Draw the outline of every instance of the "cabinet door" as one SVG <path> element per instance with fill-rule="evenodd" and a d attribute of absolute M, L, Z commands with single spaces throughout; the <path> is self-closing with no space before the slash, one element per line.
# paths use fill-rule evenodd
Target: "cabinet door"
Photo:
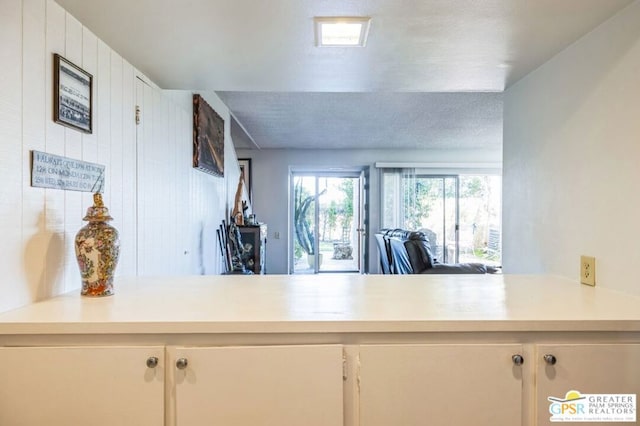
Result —
<path fill-rule="evenodd" d="M 175 412 L 168 414 L 169 425 L 188 426 L 204 425 L 243 426 L 334 426 L 343 424 L 342 348 L 336 345 L 316 346 L 219 347 L 213 348 L 196 348 L 174 347 L 168 348 L 169 359 L 172 365 L 170 382 L 175 383 L 174 396 Z M 186 368 L 178 369 L 175 362 L 182 357 L 188 362 Z"/>
<path fill-rule="evenodd" d="M 373 345 L 360 347 L 360 426 L 387 426 L 392 425 L 415 426 L 460 425 L 513 426 L 522 424 L 522 367 L 513 364 L 512 355 L 522 353 L 522 345 L 507 344 L 503 345 Z"/>
<path fill-rule="evenodd" d="M 574 345 L 537 345 L 536 366 L 537 382 L 536 387 L 537 409 L 537 425 L 553 424 L 550 421 L 551 414 L 549 397 L 563 399 L 569 391 L 577 391 L 583 394 L 635 394 L 640 396 L 640 344 L 576 344 Z M 552 355 L 555 359 L 555 365 L 544 361 L 544 355 Z M 589 425 L 606 424 L 612 423 L 604 423 L 590 422 Z"/>
<path fill-rule="evenodd" d="M 147 425 L 162 426 L 164 421 L 164 347 L 17 347 L 13 348 L 0 348 L 0 425 L 25 426 L 60 425 L 90 425 L 94 426 L 133 425 Z M 148 357 L 156 357 L 159 364 L 154 368 L 147 367 Z"/>

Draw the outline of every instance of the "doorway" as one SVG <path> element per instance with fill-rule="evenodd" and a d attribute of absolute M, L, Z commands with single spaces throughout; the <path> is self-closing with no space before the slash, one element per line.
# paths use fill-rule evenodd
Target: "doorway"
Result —
<path fill-rule="evenodd" d="M 291 172 L 290 181 L 291 210 L 290 215 L 290 233 L 291 237 L 289 254 L 290 274 L 308 274 L 345 272 L 360 273 L 365 272 L 365 257 L 366 253 L 365 234 L 366 199 L 365 190 L 365 171 L 336 171 Z"/>

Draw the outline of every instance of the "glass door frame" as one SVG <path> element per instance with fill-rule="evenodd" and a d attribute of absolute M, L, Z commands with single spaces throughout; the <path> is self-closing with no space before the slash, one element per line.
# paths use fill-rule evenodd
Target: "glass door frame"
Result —
<path fill-rule="evenodd" d="M 368 221 L 368 172 L 367 167 L 340 170 L 319 168 L 307 169 L 290 169 L 289 174 L 289 230 L 288 253 L 288 268 L 289 274 L 295 274 L 295 225 L 294 221 L 295 213 L 295 178 L 300 177 L 309 177 L 315 179 L 315 194 L 319 193 L 319 179 L 324 178 L 347 178 L 358 179 L 358 184 L 353 193 L 359 197 L 358 209 L 353 211 L 357 236 L 357 270 L 332 271 L 328 270 L 322 271 L 320 267 L 319 257 L 320 203 L 314 201 L 314 251 L 313 274 L 326 273 L 342 273 L 346 272 L 367 273 L 368 246 L 366 242 L 366 236 L 369 230 Z"/>
<path fill-rule="evenodd" d="M 442 215 L 442 259 L 437 259 L 443 263 L 458 263 L 459 259 L 459 241 L 460 211 L 459 198 L 460 192 L 460 179 L 459 175 L 453 174 L 441 174 L 415 173 L 415 179 L 432 179 L 441 181 L 443 210 Z M 447 206 L 446 179 L 453 179 L 455 186 L 455 190 L 454 199 L 455 203 L 454 226 L 454 259 L 449 259 L 447 244 Z M 438 253 L 432 253 L 435 258 Z M 399 207 L 402 211 L 402 206 Z"/>
<path fill-rule="evenodd" d="M 442 221 L 443 225 L 442 234 L 442 258 L 437 259 L 443 263 L 457 263 L 459 260 L 459 240 L 460 218 L 460 174 L 443 174 L 423 173 L 419 171 L 415 173 L 415 179 L 436 179 L 442 181 L 442 191 L 443 213 Z M 455 195 L 454 236 L 453 240 L 455 245 L 454 252 L 454 259 L 449 259 L 447 250 L 446 239 L 448 234 L 446 230 L 446 205 L 446 179 L 453 179 L 455 183 Z M 394 227 L 404 228 L 398 223 L 405 215 L 405 208 L 404 204 L 400 199 L 396 199 L 393 207 L 394 211 L 393 215 L 396 223 Z M 405 182 L 403 182 L 404 176 L 402 173 L 397 173 L 398 169 L 393 169 L 392 175 L 394 180 L 393 185 L 396 194 L 401 194 L 404 189 Z M 383 190 L 380 199 L 380 211 L 383 212 L 385 207 L 385 195 Z M 383 182 L 385 170 L 382 170 L 380 177 L 380 187 L 384 188 Z M 384 219 L 384 214 L 381 214 L 381 228 L 385 228 Z M 431 254 L 435 257 L 437 253 Z"/>

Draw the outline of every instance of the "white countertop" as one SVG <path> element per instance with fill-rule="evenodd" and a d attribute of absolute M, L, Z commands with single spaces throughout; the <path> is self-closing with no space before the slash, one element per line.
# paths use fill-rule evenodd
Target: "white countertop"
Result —
<path fill-rule="evenodd" d="M 484 275 L 326 275 L 296 275 L 164 277 L 117 278 L 115 284 L 116 295 L 103 298 L 82 297 L 77 291 L 5 313 L 0 314 L 0 335 L 40 334 L 189 333 L 290 333 L 409 332 L 546 331 L 640 331 L 640 298 L 604 288 L 583 286 L 573 281 L 551 276 Z"/>

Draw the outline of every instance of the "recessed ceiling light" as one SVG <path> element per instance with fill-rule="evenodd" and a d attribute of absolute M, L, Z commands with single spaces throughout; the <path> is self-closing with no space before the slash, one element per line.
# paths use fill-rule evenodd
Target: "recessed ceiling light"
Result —
<path fill-rule="evenodd" d="M 367 17 L 314 17 L 316 41 L 316 46 L 330 46 L 339 47 L 358 46 L 362 47 L 365 46 L 370 24 L 371 18 Z"/>

